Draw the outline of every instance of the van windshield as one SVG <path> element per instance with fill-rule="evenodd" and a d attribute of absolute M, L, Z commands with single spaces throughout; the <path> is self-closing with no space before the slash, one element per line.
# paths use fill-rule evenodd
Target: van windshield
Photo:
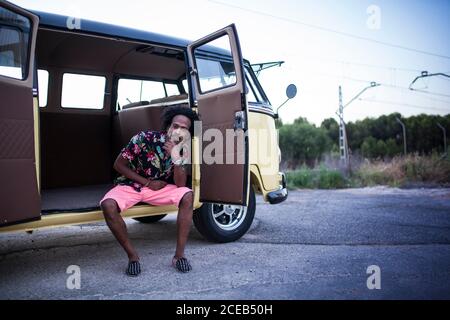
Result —
<path fill-rule="evenodd" d="M 255 82 L 256 80 L 253 78 L 250 70 L 249 67 L 245 66 L 244 69 L 245 69 L 246 85 L 248 90 L 247 95 L 247 101 L 250 103 L 264 103 L 265 101 L 261 92 Z"/>

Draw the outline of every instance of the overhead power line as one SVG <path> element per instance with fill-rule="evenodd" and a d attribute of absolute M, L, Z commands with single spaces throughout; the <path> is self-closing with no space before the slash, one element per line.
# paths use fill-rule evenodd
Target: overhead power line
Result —
<path fill-rule="evenodd" d="M 450 95 L 441 93 L 432 92 L 424 90 L 419 89 L 411 90 L 409 88 L 396 85 L 389 84 L 380 82 L 376 82 L 378 83 L 384 87 L 389 87 L 403 90 L 407 91 L 411 93 L 420 93 L 428 95 L 432 95 L 444 97 L 449 97 L 450 99 Z M 312 72 L 313 74 L 317 74 L 317 75 L 326 77 L 342 79 L 356 82 L 365 83 L 370 83 L 371 81 L 346 76 L 329 74 L 317 72 Z M 441 102 L 450 103 L 450 101 L 442 101 L 441 99 Z"/>
<path fill-rule="evenodd" d="M 415 105 L 404 103 L 392 101 L 388 101 L 375 99 L 363 98 L 359 98 L 360 101 L 364 101 L 372 103 L 377 103 L 391 105 L 395 105 L 404 106 L 412 108 L 430 110 L 448 112 L 450 113 L 450 107 L 449 109 L 445 109 L 439 108 L 430 107 Z"/>
<path fill-rule="evenodd" d="M 419 89 L 410 90 L 413 92 L 420 92 L 422 93 L 434 95 L 444 97 L 450 97 L 450 95 L 441 93 L 432 92 L 425 90 Z"/>
<path fill-rule="evenodd" d="M 437 57 L 445 59 L 450 59 L 450 56 L 448 56 L 431 52 L 408 47 L 387 42 L 377 40 L 353 34 L 317 25 L 306 23 L 299 20 L 277 16 L 275 15 L 260 11 L 242 7 L 214 0 L 208 0 L 209 2 L 224 6 L 233 8 L 257 14 L 292 23 L 319 30 L 326 32 L 337 34 L 343 36 L 365 41 L 374 43 L 385 46 L 408 51 Z"/>
<path fill-rule="evenodd" d="M 338 60 L 326 57 L 310 56 L 289 52 L 284 56 L 295 56 L 297 60 L 298 58 L 308 60 L 315 60 L 333 63 L 337 64 L 341 64 L 353 66 L 372 68 L 376 69 L 380 69 L 397 72 L 398 71 L 403 72 L 414 73 L 418 73 L 422 71 L 422 69 L 417 69 L 398 67 L 389 66 L 381 65 L 377 65 L 366 63 L 357 62 L 353 62 L 342 60 Z"/>

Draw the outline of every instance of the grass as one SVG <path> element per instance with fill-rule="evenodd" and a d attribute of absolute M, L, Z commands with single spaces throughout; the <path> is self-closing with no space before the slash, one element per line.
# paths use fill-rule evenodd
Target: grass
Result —
<path fill-rule="evenodd" d="M 450 160 L 435 155 L 429 156 L 409 155 L 405 157 L 397 157 L 388 162 L 378 161 L 371 162 L 367 161 L 347 177 L 343 171 L 327 168 L 323 165 L 318 168 L 312 169 L 304 166 L 299 169 L 287 173 L 288 189 L 304 188 L 315 189 L 336 189 L 350 187 L 361 187 L 381 185 L 386 185 L 394 187 L 405 187 L 411 185 L 419 185 L 450 186 Z"/>
<path fill-rule="evenodd" d="M 328 169 L 324 167 L 320 167 L 319 169 L 310 169 L 305 166 L 297 170 L 289 172 L 287 172 L 287 180 L 289 189 L 303 188 L 314 189 L 330 189 L 343 188 L 348 186 L 348 181 L 340 171 L 336 170 Z"/>

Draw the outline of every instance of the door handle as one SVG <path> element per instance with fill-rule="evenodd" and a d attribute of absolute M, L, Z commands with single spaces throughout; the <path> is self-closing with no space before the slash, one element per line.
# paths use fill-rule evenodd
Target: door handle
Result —
<path fill-rule="evenodd" d="M 239 129 L 245 130 L 246 124 L 245 112 L 243 111 L 239 111 L 235 113 L 234 129 L 235 131 Z"/>

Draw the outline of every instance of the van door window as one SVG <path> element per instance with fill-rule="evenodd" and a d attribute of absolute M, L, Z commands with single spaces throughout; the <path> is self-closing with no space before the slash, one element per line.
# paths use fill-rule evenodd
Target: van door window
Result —
<path fill-rule="evenodd" d="M 61 104 L 62 108 L 92 109 L 98 110 L 103 109 L 104 101 L 106 78 L 102 76 L 87 75 L 67 73 L 63 75 L 63 80 Z"/>
<path fill-rule="evenodd" d="M 0 19 L 3 23 L 0 27 L 0 75 L 22 80 L 26 79 L 28 60 L 28 46 L 30 34 L 31 23 L 29 19 L 4 8 L 0 8 Z"/>
<path fill-rule="evenodd" d="M 208 43 L 208 44 L 200 46 L 195 49 L 195 63 L 198 74 L 199 88 L 201 93 L 204 93 L 225 87 L 232 86 L 236 83 L 236 75 L 228 35 L 225 35 Z M 213 46 L 225 49 L 220 53 L 222 54 L 212 53 L 207 49 Z"/>

